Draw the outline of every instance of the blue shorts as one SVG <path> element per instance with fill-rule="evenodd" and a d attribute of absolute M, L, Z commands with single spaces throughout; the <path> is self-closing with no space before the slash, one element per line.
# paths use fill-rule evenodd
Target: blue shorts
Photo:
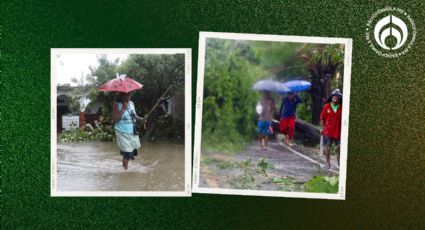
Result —
<path fill-rule="evenodd" d="M 258 121 L 258 125 L 257 130 L 258 133 L 264 135 L 270 135 L 272 134 L 270 128 L 271 122 L 267 121 Z"/>

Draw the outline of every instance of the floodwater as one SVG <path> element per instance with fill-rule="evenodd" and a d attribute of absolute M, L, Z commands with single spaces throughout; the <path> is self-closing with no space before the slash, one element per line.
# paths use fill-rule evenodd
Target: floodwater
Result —
<path fill-rule="evenodd" d="M 122 166 L 122 157 L 119 153 L 119 149 L 115 142 L 88 142 L 84 143 L 58 143 L 57 152 L 57 190 L 60 191 L 184 191 L 184 168 L 185 162 L 184 145 L 166 142 L 142 144 L 138 155 L 135 160 L 129 161 L 129 165 L 128 170 L 124 170 Z"/>

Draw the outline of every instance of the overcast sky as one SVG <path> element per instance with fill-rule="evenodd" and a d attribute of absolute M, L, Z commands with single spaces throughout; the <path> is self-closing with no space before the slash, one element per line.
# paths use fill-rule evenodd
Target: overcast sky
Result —
<path fill-rule="evenodd" d="M 85 76 L 91 73 L 88 66 L 98 67 L 97 54 L 73 54 L 67 53 L 65 54 L 60 54 L 57 59 L 57 68 L 58 70 L 57 75 L 58 79 L 56 80 L 57 84 L 61 84 L 61 85 L 69 83 L 70 85 L 76 85 L 70 82 L 73 77 L 80 79 L 82 74 Z M 107 54 L 108 60 L 112 61 L 119 58 L 119 63 L 125 60 L 128 56 L 128 54 Z"/>

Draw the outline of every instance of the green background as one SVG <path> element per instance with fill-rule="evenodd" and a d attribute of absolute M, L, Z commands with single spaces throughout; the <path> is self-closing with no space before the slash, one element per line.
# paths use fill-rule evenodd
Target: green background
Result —
<path fill-rule="evenodd" d="M 376 228 L 417 228 L 425 225 L 425 172 L 425 81 L 424 66 L 425 52 L 424 1 L 389 1 L 383 2 L 337 1 L 262 1 L 70 1 L 66 2 L 56 1 L 1 1 L 1 131 L 2 229 L 26 228 L 84 228 L 89 227 L 110 228 L 272 228 L 345 228 L 349 229 Z M 353 38 L 353 52 L 348 153 L 347 194 L 345 201 L 197 194 L 189 198 L 50 198 L 50 48 L 192 48 L 193 77 L 192 91 L 196 92 L 198 31 L 232 32 Z M 375 11 L 386 6 L 400 7 L 416 21 L 417 39 L 410 51 L 405 55 L 395 59 L 388 59 L 377 55 L 367 46 L 365 35 L 367 21 Z"/>

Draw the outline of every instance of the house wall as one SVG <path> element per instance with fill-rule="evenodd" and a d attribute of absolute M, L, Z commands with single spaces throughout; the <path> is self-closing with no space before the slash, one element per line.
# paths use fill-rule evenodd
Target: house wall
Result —
<path fill-rule="evenodd" d="M 74 87 L 68 86 L 58 86 L 57 89 L 57 131 L 61 132 L 64 130 L 72 130 L 70 125 L 73 121 L 78 127 L 82 127 L 84 124 L 89 123 L 95 128 L 95 120 L 99 120 L 100 112 L 100 105 L 93 103 L 86 107 L 84 112 L 81 112 L 70 107 L 71 97 L 71 93 Z M 87 105 L 90 101 L 87 97 Z"/>

